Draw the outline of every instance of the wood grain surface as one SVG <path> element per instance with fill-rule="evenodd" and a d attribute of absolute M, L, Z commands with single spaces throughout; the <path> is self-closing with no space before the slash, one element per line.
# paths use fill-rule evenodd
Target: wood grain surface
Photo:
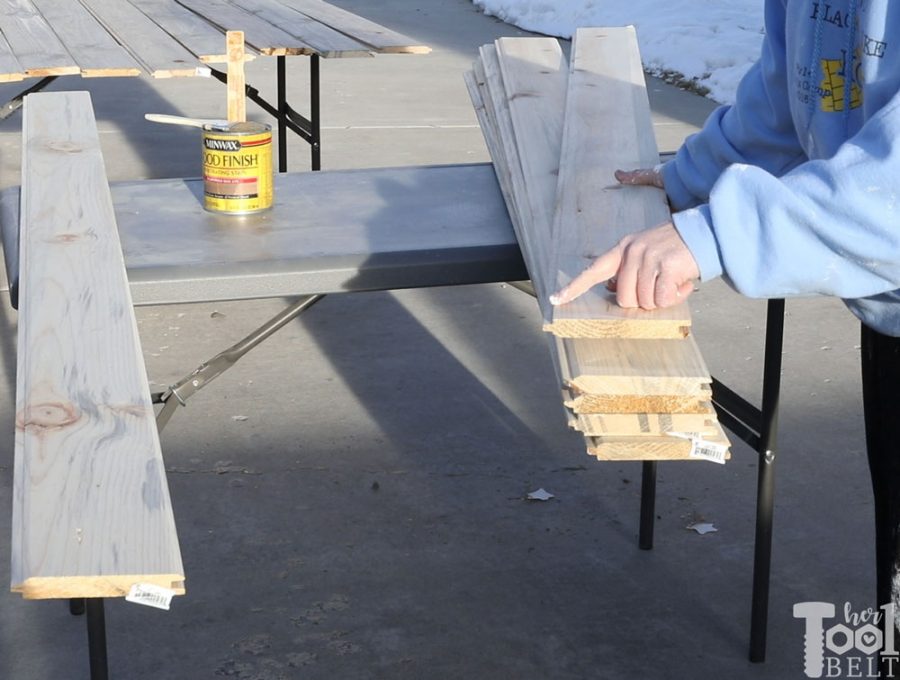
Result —
<path fill-rule="evenodd" d="M 123 596 L 134 583 L 152 583 L 183 593 L 183 569 L 153 410 L 90 98 L 84 91 L 29 95 L 24 109 L 15 459 L 11 588 L 29 598 Z"/>

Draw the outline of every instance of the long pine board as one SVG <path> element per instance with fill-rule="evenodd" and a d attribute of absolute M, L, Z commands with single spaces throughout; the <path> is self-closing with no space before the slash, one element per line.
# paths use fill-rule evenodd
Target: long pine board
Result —
<path fill-rule="evenodd" d="M 394 31 L 374 22 L 337 7 L 321 0 L 278 0 L 284 5 L 353 38 L 358 41 L 370 46 L 378 53 L 415 53 L 422 54 L 431 52 L 431 48 L 418 43 L 412 38 Z"/>
<path fill-rule="evenodd" d="M 370 47 L 326 25 L 288 7 L 274 0 L 229 0 L 236 6 L 280 28 L 286 32 L 300 39 L 322 57 L 374 57 Z"/>
<path fill-rule="evenodd" d="M 0 28 L 12 51 L 27 76 L 40 77 L 77 74 L 80 70 L 74 59 L 62 44 L 53 29 L 33 4 L 28 0 L 7 0 L 0 5 Z"/>
<path fill-rule="evenodd" d="M 179 3 L 211 21 L 223 31 L 243 31 L 247 43 L 263 54 L 268 56 L 309 55 L 316 53 L 314 48 L 304 41 L 261 18 L 225 0 L 178 0 Z"/>
<path fill-rule="evenodd" d="M 696 396 L 708 389 L 711 377 L 693 337 L 679 340 L 664 339 L 660 340 L 622 339 L 574 339 L 554 338 L 559 348 L 559 353 L 567 362 L 563 369 L 565 384 L 581 392 L 610 395 L 673 395 Z"/>
<path fill-rule="evenodd" d="M 225 46 L 225 38 L 220 30 L 187 8 L 173 0 L 128 0 L 136 7 L 173 38 L 204 63 L 224 63 L 228 61 Z M 249 46 L 245 46 L 245 60 L 250 61 L 259 54 Z"/>
<path fill-rule="evenodd" d="M 655 460 L 703 460 L 690 455 L 694 444 L 690 439 L 670 436 L 652 437 L 586 437 L 587 452 L 601 460 L 612 461 Z M 725 447 L 730 445 L 720 426 L 716 423 L 715 434 L 702 437 L 702 441 Z M 730 459 L 730 451 L 725 451 L 724 460 Z"/>
<path fill-rule="evenodd" d="M 83 77 L 105 77 L 138 76 L 141 72 L 140 66 L 128 52 L 113 38 L 84 6 L 77 2 L 61 3 L 57 0 L 31 0 L 47 21 L 52 25 L 55 32 L 66 49 L 76 62 Z"/>
<path fill-rule="evenodd" d="M 562 108 L 568 80 L 568 65 L 557 40 L 549 38 L 518 39 L 502 38 L 496 41 L 498 61 L 513 132 L 525 181 L 524 194 L 528 204 L 520 209 L 531 217 L 523 221 L 523 227 L 527 229 L 526 242 L 521 245 L 531 252 L 535 268 L 530 273 L 545 319 L 550 310 L 546 300 L 553 282 L 548 281 L 551 253 L 549 249 L 560 159 L 559 150 L 562 136 L 563 114 Z"/>
<path fill-rule="evenodd" d="M 616 28 L 583 28 L 577 30 L 572 49 L 572 60 L 566 104 L 553 243 L 554 288 L 563 287 L 595 258 L 615 246 L 623 236 L 645 228 L 652 227 L 671 219 L 663 190 L 649 187 L 622 187 L 614 178 L 615 170 L 655 166 L 659 161 L 640 57 L 634 27 Z M 572 302 L 553 309 L 552 320 L 544 329 L 564 337 L 621 337 L 680 338 L 686 336 L 690 325 L 690 313 L 686 303 L 660 310 L 622 309 L 601 285 Z"/>
<path fill-rule="evenodd" d="M 25 76 L 25 69 L 19 62 L 15 56 L 9 42 L 0 33 L 0 83 L 5 82 L 18 82 L 24 80 Z"/>
<path fill-rule="evenodd" d="M 79 0 L 116 39 L 120 43 L 127 46 L 133 57 L 142 64 L 151 75 L 156 78 L 185 77 L 197 75 L 198 58 L 175 40 L 157 24 L 127 0 Z"/>
<path fill-rule="evenodd" d="M 83 91 L 29 95 L 24 107 L 20 239 L 20 276 L 11 588 L 28 599 L 123 596 L 134 583 L 152 583 L 183 593 L 184 574 L 161 452 L 117 229 L 89 95 Z"/>
<path fill-rule="evenodd" d="M 705 436 L 717 435 L 718 430 L 715 418 L 704 414 L 585 414 L 575 415 L 570 421 L 570 426 L 588 437 L 641 436 L 657 436 L 673 433 L 695 433 Z"/>
<path fill-rule="evenodd" d="M 664 395 L 604 395 L 571 392 L 563 403 L 577 415 L 588 414 L 642 414 L 646 413 L 693 414 L 704 414 L 715 418 L 715 411 L 709 402 L 711 395 L 707 393 L 700 396 Z"/>

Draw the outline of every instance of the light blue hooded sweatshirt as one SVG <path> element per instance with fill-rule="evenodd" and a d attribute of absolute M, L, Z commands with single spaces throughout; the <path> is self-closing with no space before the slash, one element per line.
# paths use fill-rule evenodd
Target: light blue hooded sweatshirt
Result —
<path fill-rule="evenodd" d="M 766 34 L 760 59 L 741 82 L 734 105 L 715 110 L 701 132 L 689 138 L 663 172 L 666 190 L 675 211 L 673 222 L 699 265 L 702 281 L 722 275 L 741 293 L 756 298 L 822 294 L 841 297 L 864 323 L 883 333 L 900 337 L 900 0 L 767 0 L 765 8 Z"/>

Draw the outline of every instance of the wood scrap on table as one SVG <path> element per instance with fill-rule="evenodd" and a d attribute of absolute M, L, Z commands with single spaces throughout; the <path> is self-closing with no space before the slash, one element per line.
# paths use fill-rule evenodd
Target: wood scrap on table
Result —
<path fill-rule="evenodd" d="M 586 450 L 599 458 L 614 460 L 702 459 L 690 453 L 705 445 L 724 461 L 728 444 L 711 403 L 711 378 L 694 339 L 686 306 L 654 313 L 616 308 L 601 290 L 587 296 L 583 305 L 569 308 L 570 315 L 550 306 L 547 297 L 591 259 L 616 243 L 627 231 L 642 228 L 668 216 L 663 194 L 657 190 L 596 190 L 598 181 L 613 186 L 613 170 L 658 162 L 634 32 L 630 29 L 580 29 L 573 44 L 573 62 L 569 65 L 555 40 L 547 38 L 503 38 L 482 47 L 466 82 L 526 262 L 548 335 L 551 358 L 558 377 L 569 426 L 584 433 Z M 591 221 L 608 213 L 619 218 L 613 230 Z M 573 253 L 581 260 L 570 270 Z M 587 143 L 596 132 L 599 143 Z M 689 433 L 686 440 L 672 434 Z M 605 102 L 593 111 L 597 99 Z"/>

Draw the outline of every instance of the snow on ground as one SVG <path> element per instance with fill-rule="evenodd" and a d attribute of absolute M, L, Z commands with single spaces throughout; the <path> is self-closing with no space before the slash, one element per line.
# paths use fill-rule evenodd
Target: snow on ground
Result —
<path fill-rule="evenodd" d="M 709 96 L 720 102 L 727 103 L 732 101 L 739 80 L 758 56 L 763 35 L 763 0 L 472 0 L 487 13 L 527 30 L 569 39 L 578 26 L 610 26 L 635 25 L 645 69 L 656 75 L 670 75 L 674 73 L 709 90 Z"/>

